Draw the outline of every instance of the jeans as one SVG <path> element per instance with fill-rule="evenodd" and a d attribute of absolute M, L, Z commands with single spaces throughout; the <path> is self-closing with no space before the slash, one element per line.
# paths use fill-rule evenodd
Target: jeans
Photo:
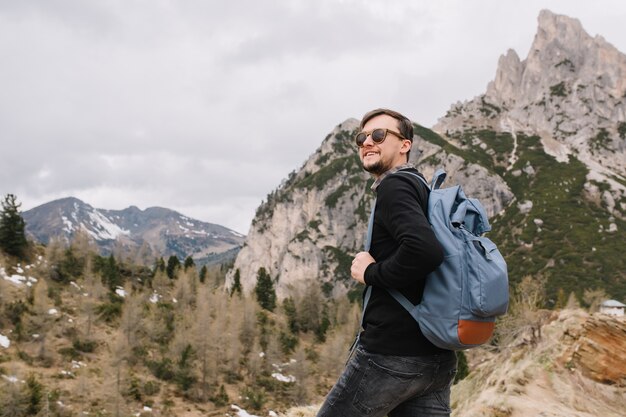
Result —
<path fill-rule="evenodd" d="M 361 346 L 357 346 L 354 356 L 350 360 L 341 376 L 330 392 L 316 417 L 382 417 L 387 415 L 391 417 L 414 417 L 449 416 L 451 411 L 450 406 L 450 389 L 456 373 L 457 360 L 454 352 L 449 351 L 436 355 L 411 357 L 383 355 L 366 352 Z"/>

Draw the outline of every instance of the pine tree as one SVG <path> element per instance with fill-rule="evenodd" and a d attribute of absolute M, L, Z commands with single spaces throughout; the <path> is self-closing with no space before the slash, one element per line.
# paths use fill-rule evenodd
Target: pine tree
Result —
<path fill-rule="evenodd" d="M 34 374 L 30 374 L 27 379 L 25 387 L 26 395 L 28 399 L 28 407 L 25 413 L 30 416 L 36 416 L 42 408 L 43 403 L 44 391 L 43 393 L 44 388 L 42 384 L 38 381 Z"/>
<path fill-rule="evenodd" d="M 207 276 L 208 270 L 206 266 L 207 265 L 203 265 L 201 269 L 199 274 L 199 278 L 200 282 L 204 284 Z"/>
<path fill-rule="evenodd" d="M 166 271 L 167 275 L 170 279 L 174 279 L 177 270 L 180 266 L 180 262 L 178 258 L 174 255 L 173 255 L 169 257 L 167 264 Z"/>
<path fill-rule="evenodd" d="M 283 307 L 286 317 L 289 330 L 293 334 L 298 334 L 300 330 L 300 326 L 297 317 L 297 311 L 295 303 L 293 297 L 289 297 L 283 300 Z"/>
<path fill-rule="evenodd" d="M 235 294 L 237 292 L 240 297 L 242 293 L 242 289 L 240 277 L 240 270 L 237 268 L 235 272 L 233 283 L 232 288 L 231 286 L 230 294 L 231 296 Z"/>
<path fill-rule="evenodd" d="M 7 194 L 4 200 L 1 204 L 2 208 L 0 212 L 0 248 L 8 254 L 22 259 L 25 255 L 28 244 L 25 235 L 25 223 L 19 212 L 19 208 L 22 203 L 17 203 L 15 194 Z"/>
<path fill-rule="evenodd" d="M 157 260 L 156 259 L 154 272 L 156 273 L 158 271 L 164 272 L 166 268 L 165 262 L 162 256 Z"/>
<path fill-rule="evenodd" d="M 119 286 L 123 286 L 123 278 L 120 272 L 120 269 L 113 255 L 111 255 L 107 258 L 96 256 L 95 261 L 95 270 L 101 274 L 103 284 L 107 286 L 112 292 Z"/>
<path fill-rule="evenodd" d="M 276 306 L 276 294 L 271 276 L 269 275 L 264 267 L 260 267 L 258 271 L 257 276 L 257 284 L 255 288 L 255 292 L 260 306 L 264 309 L 269 311 L 273 311 Z"/>
<path fill-rule="evenodd" d="M 185 272 L 188 268 L 195 266 L 195 263 L 192 257 L 191 256 L 187 256 L 184 261 L 184 268 Z"/>

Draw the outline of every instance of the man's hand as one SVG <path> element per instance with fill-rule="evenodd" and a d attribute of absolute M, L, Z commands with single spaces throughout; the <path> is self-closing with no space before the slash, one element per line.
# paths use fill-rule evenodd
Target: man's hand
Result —
<path fill-rule="evenodd" d="M 357 254 L 352 262 L 351 271 L 351 275 L 353 279 L 359 282 L 364 284 L 364 274 L 366 269 L 370 264 L 375 263 L 374 258 L 367 252 L 361 252 Z"/>

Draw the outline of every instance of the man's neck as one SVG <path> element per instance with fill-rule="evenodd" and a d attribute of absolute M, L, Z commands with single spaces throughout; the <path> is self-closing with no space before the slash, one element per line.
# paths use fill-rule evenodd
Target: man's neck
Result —
<path fill-rule="evenodd" d="M 372 190 L 375 191 L 384 178 L 400 170 L 414 168 L 413 164 L 407 162 L 398 165 L 377 176 L 375 176 L 375 180 L 372 186 Z"/>

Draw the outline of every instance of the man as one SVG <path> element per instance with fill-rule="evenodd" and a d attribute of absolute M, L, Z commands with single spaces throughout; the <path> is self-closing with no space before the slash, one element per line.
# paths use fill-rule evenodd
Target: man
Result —
<path fill-rule="evenodd" d="M 456 356 L 454 352 L 438 348 L 426 339 L 415 320 L 384 288 L 396 288 L 416 305 L 421 301 L 426 276 L 443 261 L 443 251 L 427 220 L 427 205 L 429 190 L 419 179 L 402 171 L 418 173 L 408 162 L 413 136 L 412 124 L 404 115 L 388 109 L 376 109 L 366 114 L 361 121 L 359 132 L 355 137 L 360 159 L 365 169 L 376 178 L 372 187 L 376 195 L 376 199 L 369 252 L 359 252 L 352 261 L 351 276 L 357 281 L 372 287 L 363 318 L 363 330 L 357 340 L 354 352 L 343 373 L 327 397 L 317 417 L 347 417 L 368 416 L 377 417 L 450 416 L 450 387 L 456 372 Z"/>

